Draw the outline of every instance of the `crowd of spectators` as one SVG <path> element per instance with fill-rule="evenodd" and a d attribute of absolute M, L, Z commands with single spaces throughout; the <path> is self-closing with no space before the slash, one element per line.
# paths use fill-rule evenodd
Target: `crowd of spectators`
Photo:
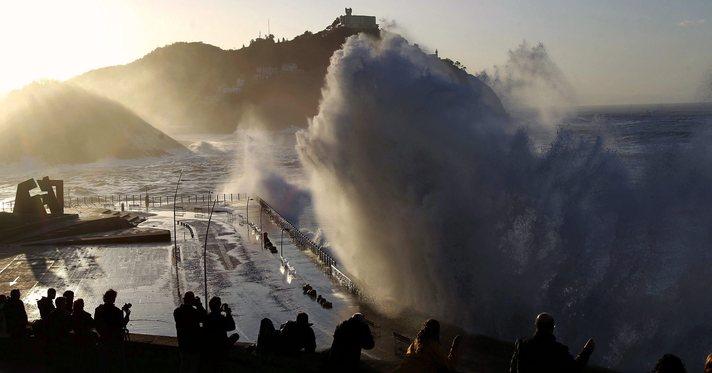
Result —
<path fill-rule="evenodd" d="M 37 301 L 40 319 L 29 322 L 19 289 L 13 289 L 8 296 L 0 293 L 0 337 L 8 338 L 13 346 L 21 346 L 26 338 L 36 338 L 50 364 L 72 371 L 125 371 L 124 342 L 127 338 L 132 304 L 126 303 L 120 308 L 116 306 L 117 292 L 111 289 L 104 294 L 102 304 L 96 307 L 93 315 L 86 311 L 83 298 L 75 299 L 75 294 L 68 290 L 58 297 L 55 289 L 49 288 L 46 295 Z M 308 356 L 312 358 L 323 356 L 325 370 L 344 372 L 359 371 L 362 350 L 374 349 L 375 343 L 368 321 L 359 312 L 337 325 L 334 331 L 331 348 L 318 354 L 315 334 L 307 314 L 301 311 L 295 318 L 276 327 L 272 320 L 266 318 L 261 321 L 255 352 L 263 356 Z M 187 292 L 173 314 L 176 328 L 181 372 L 223 371 L 225 358 L 239 339 L 238 333 L 231 333 L 236 327 L 231 308 L 218 297 L 210 298 L 207 311 L 193 292 Z M 516 341 L 510 366 L 509 373 L 546 372 L 580 372 L 584 370 L 595 348 L 594 340 L 590 338 L 576 356 L 571 355 L 568 347 L 558 342 L 554 334 L 555 322 L 551 315 L 543 313 L 536 317 L 533 336 Z M 440 344 L 440 323 L 434 319 L 428 319 L 407 348 L 404 359 L 394 372 L 456 372 L 460 353 L 462 337 L 456 335 L 447 351 Z M 686 373 L 685 365 L 678 356 L 666 354 L 658 360 L 653 369 L 653 373 Z M 704 367 L 704 373 L 712 373 L 712 354 L 707 357 Z"/>

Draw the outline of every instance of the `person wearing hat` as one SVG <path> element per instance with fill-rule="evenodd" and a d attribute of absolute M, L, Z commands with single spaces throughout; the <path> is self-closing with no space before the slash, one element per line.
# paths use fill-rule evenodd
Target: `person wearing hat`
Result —
<path fill-rule="evenodd" d="M 334 369 L 339 369 L 343 371 L 351 371 L 358 370 L 358 366 L 360 362 L 361 349 L 369 350 L 375 347 L 375 343 L 370 328 L 364 316 L 360 313 L 356 313 L 350 318 L 342 322 L 336 327 L 332 344 L 329 354 L 329 365 Z"/>
<path fill-rule="evenodd" d="M 307 353 L 313 353 L 316 348 L 315 335 L 312 326 L 313 324 L 308 322 L 308 315 L 303 312 L 299 312 L 295 321 L 289 321 L 281 327 L 281 332 L 284 352 L 289 353 L 297 353 L 303 351 Z"/>
<path fill-rule="evenodd" d="M 543 372 L 581 372 L 586 365 L 595 347 L 595 343 L 593 339 L 588 340 L 579 354 L 576 358 L 572 357 L 567 346 L 557 342 L 554 335 L 555 321 L 549 313 L 541 313 L 536 317 L 535 326 L 536 330 L 534 336 L 516 342 L 515 349 L 510 366 L 510 373 Z"/>

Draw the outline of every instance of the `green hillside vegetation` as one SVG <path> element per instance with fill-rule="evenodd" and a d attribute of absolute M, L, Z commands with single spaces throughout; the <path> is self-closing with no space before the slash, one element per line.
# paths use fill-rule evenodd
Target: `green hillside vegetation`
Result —
<path fill-rule="evenodd" d="M 290 40 L 277 40 L 271 35 L 265 38 L 253 40 L 251 44 L 238 50 L 225 50 L 203 43 L 176 43 L 157 49 L 140 59 L 126 65 L 108 67 L 88 72 L 73 79 L 72 82 L 86 89 L 118 101 L 157 127 L 169 132 L 185 130 L 228 133 L 234 131 L 239 123 L 260 122 L 262 126 L 272 129 L 293 125 L 300 126 L 306 124 L 307 118 L 316 114 L 324 78 L 331 56 L 355 30 L 338 27 L 331 27 L 315 34 L 307 32 Z"/>
<path fill-rule="evenodd" d="M 11 93 L 0 103 L 0 157 L 4 164 L 16 162 L 28 158 L 51 164 L 95 162 L 107 158 L 129 159 L 150 156 L 159 156 L 178 151 L 188 151 L 185 147 L 162 132 L 156 129 L 124 106 L 111 100 L 89 92 L 72 84 L 56 82 L 37 82 Z"/>

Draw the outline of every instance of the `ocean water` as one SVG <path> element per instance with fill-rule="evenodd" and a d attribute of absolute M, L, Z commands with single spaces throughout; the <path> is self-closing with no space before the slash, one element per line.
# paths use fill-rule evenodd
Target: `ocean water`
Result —
<path fill-rule="evenodd" d="M 266 172 L 277 175 L 291 187 L 301 190 L 307 190 L 306 176 L 295 147 L 295 129 L 256 135 L 252 132 L 241 131 L 225 136 L 203 135 L 181 135 L 176 138 L 194 151 L 189 155 L 133 160 L 112 160 L 91 164 L 47 167 L 29 160 L 21 164 L 0 166 L 0 200 L 7 202 L 13 200 L 16 183 L 31 177 L 38 178 L 46 176 L 65 180 L 65 192 L 73 198 L 115 194 L 137 195 L 147 191 L 152 195 L 172 196 L 178 176 L 182 170 L 181 193 L 191 194 L 218 193 L 244 193 L 245 179 L 258 178 Z M 669 159 L 668 154 L 679 154 L 696 147 L 708 148 L 712 143 L 709 136 L 712 123 L 712 105 L 660 105 L 656 106 L 582 108 L 564 120 L 557 130 L 566 133 L 576 141 L 589 142 L 602 141 L 605 150 L 618 159 L 632 176 L 633 183 L 649 183 L 651 166 L 663 165 Z M 678 331 L 667 333 L 661 325 L 642 325 L 631 320 L 628 314 L 618 320 L 611 320 L 611 328 L 617 329 L 604 333 L 607 339 L 599 342 L 604 346 L 596 357 L 598 363 L 630 370 L 641 367 L 655 355 L 670 351 L 657 350 L 651 341 L 662 338 L 667 341 L 662 347 L 682 354 L 691 348 L 690 341 L 695 325 L 686 325 Z M 676 298 L 670 294 L 685 292 L 684 283 L 680 281 L 693 258 L 684 258 L 685 246 L 700 246 L 690 239 L 699 227 L 689 226 L 689 232 L 682 231 L 657 243 L 662 248 L 645 260 L 665 264 L 653 267 L 655 279 L 640 282 L 646 287 L 611 292 L 610 297 L 626 297 L 626 290 L 658 297 L 662 303 Z M 308 199 L 297 213 L 299 226 L 312 231 L 319 228 Z M 543 134 L 532 131 L 533 143 L 545 154 L 553 137 L 551 133 Z M 684 206 L 661 218 L 663 227 L 666 219 L 695 220 L 686 214 Z M 591 302 L 609 295 L 588 290 L 580 302 Z M 693 189 L 678 188 L 670 192 L 669 199 L 685 198 Z M 594 239 L 603 241 L 612 240 L 610 231 L 601 230 Z M 586 335 L 574 337 L 569 334 L 564 336 L 568 342 L 577 343 Z M 608 301 L 604 304 L 631 307 L 625 302 Z M 655 311 L 642 311 L 667 315 L 671 310 L 661 309 Z M 701 157 L 699 168 L 710 169 Z M 565 292 L 571 292 L 570 286 L 559 284 Z M 293 206 L 275 204 L 277 208 L 289 209 Z M 582 315 L 577 315 L 570 320 L 587 319 Z M 698 327 L 703 331 L 709 327 L 709 323 Z M 710 346 L 698 346 L 696 350 L 702 350 Z M 700 318 L 695 316 L 690 318 L 694 323 Z M 702 344 L 709 339 L 698 337 Z M 656 323 L 670 318 L 662 316 Z M 694 350 L 693 358 L 701 354 Z M 610 283 L 600 279 L 595 279 L 601 283 Z M 595 325 L 605 328 L 606 323 Z M 704 310 L 688 310 L 697 313 Z"/>
<path fill-rule="evenodd" d="M 13 201 L 16 183 L 23 180 L 48 176 L 65 181 L 65 192 L 72 197 L 86 197 L 99 195 L 148 193 L 158 195 L 173 195 L 179 171 L 183 172 L 181 187 L 186 193 L 199 194 L 214 192 L 221 189 L 242 192 L 230 185 L 230 181 L 245 172 L 245 162 L 260 164 L 265 157 L 255 157 L 244 150 L 251 140 L 250 132 L 238 132 L 229 135 L 181 134 L 174 136 L 191 150 L 192 154 L 130 160 L 109 159 L 101 162 L 86 164 L 47 166 L 29 159 L 22 163 L 0 165 L 0 201 Z M 675 147 L 688 146 L 693 138 L 712 124 L 712 105 L 698 104 L 583 108 L 562 121 L 559 130 L 567 130 L 583 139 L 591 140 L 597 137 L 602 137 L 607 148 L 620 156 L 633 169 L 639 167 L 642 159 Z M 276 172 L 298 186 L 303 186 L 305 177 L 295 149 L 294 134 L 298 129 L 291 129 L 280 132 L 271 133 L 267 136 L 275 140 L 273 144 L 266 144 L 270 167 Z M 551 137 L 532 131 L 532 137 L 537 146 L 545 148 Z"/>

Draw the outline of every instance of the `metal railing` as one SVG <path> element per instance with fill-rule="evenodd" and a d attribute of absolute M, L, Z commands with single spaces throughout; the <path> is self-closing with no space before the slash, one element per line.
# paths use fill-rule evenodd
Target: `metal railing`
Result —
<path fill-rule="evenodd" d="M 298 248 L 308 250 L 313 253 L 317 263 L 326 269 L 327 273 L 342 286 L 353 294 L 363 298 L 364 294 L 360 290 L 356 283 L 342 270 L 338 268 L 338 263 L 331 255 L 304 233 L 293 225 L 290 221 L 283 216 L 274 208 L 261 198 L 255 197 L 259 202 L 264 214 L 268 216 L 270 220 L 286 232 Z"/>
<path fill-rule="evenodd" d="M 138 194 L 118 194 L 102 195 L 82 196 L 76 197 L 70 196 L 64 198 L 64 208 L 87 206 L 109 208 L 124 202 L 126 208 L 131 210 L 149 207 L 173 206 L 174 195 L 148 194 L 148 201 L 145 193 Z M 214 200 L 225 203 L 232 202 L 237 202 L 245 198 L 248 194 L 236 193 L 224 193 L 220 194 L 212 193 L 180 194 L 175 197 L 176 204 L 193 204 L 208 205 Z M 1 203 L 0 211 L 11 212 L 14 206 L 14 200 L 8 200 Z"/>
<path fill-rule="evenodd" d="M 115 208 L 123 204 L 126 210 L 132 211 L 165 206 L 173 206 L 174 198 L 182 216 L 188 211 L 196 212 L 196 217 L 209 211 L 209 205 L 214 201 L 221 202 L 227 205 L 252 198 L 259 202 L 262 212 L 275 224 L 286 232 L 296 247 L 304 250 L 308 250 L 314 255 L 315 261 L 320 266 L 337 282 L 351 293 L 363 298 L 363 294 L 355 282 L 348 276 L 346 272 L 330 254 L 260 197 L 242 193 L 186 193 L 175 195 L 157 195 L 141 193 L 137 194 L 118 194 L 72 197 L 66 197 L 64 201 L 65 207 L 100 207 L 108 209 Z M 2 206 L 3 211 L 12 211 L 14 201 L 4 201 Z M 250 220 L 249 225 L 255 232 L 261 233 L 259 226 Z M 186 224 L 192 237 L 196 235 Z M 185 205 L 199 205 L 189 208 Z"/>

